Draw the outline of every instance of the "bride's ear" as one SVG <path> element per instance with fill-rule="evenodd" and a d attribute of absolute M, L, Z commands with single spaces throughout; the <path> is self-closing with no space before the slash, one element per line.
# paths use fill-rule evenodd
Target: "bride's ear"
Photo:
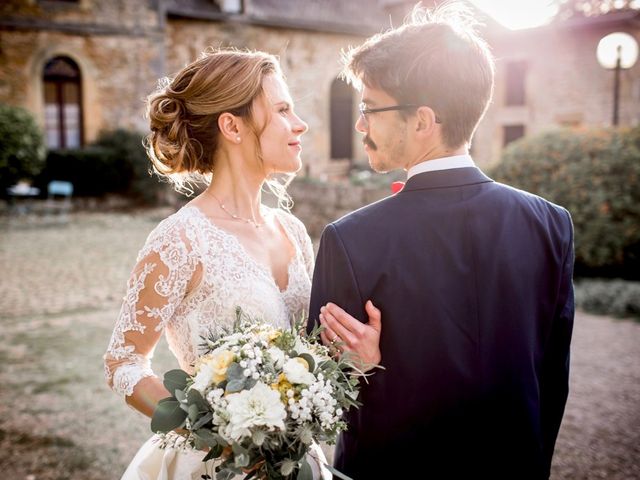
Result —
<path fill-rule="evenodd" d="M 239 144 L 242 140 L 241 132 L 242 130 L 242 121 L 239 117 L 227 112 L 223 112 L 218 119 L 218 127 L 221 133 L 226 140 L 234 144 Z"/>

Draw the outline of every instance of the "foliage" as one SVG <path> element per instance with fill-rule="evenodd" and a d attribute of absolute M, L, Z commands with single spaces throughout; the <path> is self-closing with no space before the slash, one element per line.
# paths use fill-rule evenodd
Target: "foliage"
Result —
<path fill-rule="evenodd" d="M 45 151 L 42 133 L 31 114 L 23 109 L 0 104 L 0 195 L 4 195 L 7 188 L 13 185 L 23 178 L 32 178 L 38 174 L 44 165 Z"/>
<path fill-rule="evenodd" d="M 83 149 L 70 149 L 50 150 L 47 155 L 46 166 L 36 180 L 36 184 L 45 192 L 48 183 L 53 180 L 71 181 L 74 187 L 74 196 L 101 196 L 110 192 L 124 192 L 128 181 L 127 173 L 123 172 L 112 151 L 108 149 L 99 147 L 88 147 Z"/>
<path fill-rule="evenodd" d="M 623 276 L 636 279 L 640 273 L 640 191 L 638 184 L 640 177 L 640 128 L 633 129 L 559 130 L 524 138 L 511 144 L 505 149 L 502 160 L 490 173 L 495 179 L 541 196 L 568 209 L 571 213 L 575 228 L 576 274 L 590 276 Z"/>
<path fill-rule="evenodd" d="M 69 180 L 74 186 L 74 196 L 102 196 L 108 193 L 126 194 L 144 203 L 153 203 L 163 185 L 156 176 L 152 176 L 149 171 L 150 165 L 142 142 L 143 134 L 120 129 L 108 132 L 103 132 L 95 143 L 85 148 L 77 149 L 51 150 L 47 155 L 46 166 L 37 180 L 37 185 L 44 189 L 50 180 Z"/>
<path fill-rule="evenodd" d="M 194 375 L 190 376 L 180 369 L 165 373 L 164 384 L 172 396 L 160 401 L 151 420 L 151 430 L 162 434 L 164 446 L 188 445 L 198 450 L 209 449 L 202 461 L 223 457 L 216 469 L 217 478 L 231 478 L 248 468 L 258 478 L 312 480 L 311 469 L 305 456 L 314 440 L 335 443 L 338 433 L 347 427 L 342 417 L 344 410 L 361 405 L 357 402 L 359 376 L 367 375 L 358 371 L 356 362 L 349 361 L 348 354 L 339 355 L 319 342 L 319 328 L 307 336 L 303 335 L 303 321 L 298 322 L 289 329 L 278 329 L 250 318 L 238 308 L 236 321 L 231 331 L 208 334 L 201 346 L 205 353 L 196 362 Z M 172 431 L 178 427 L 187 432 L 177 439 Z M 328 467 L 337 477 L 347 478 L 340 473 Z"/>
<path fill-rule="evenodd" d="M 583 279 L 575 283 L 575 292 L 576 306 L 585 311 L 597 314 L 610 315 L 618 317 L 634 317 L 640 320 L 640 282 L 633 282 L 621 280 L 593 279 Z"/>
<path fill-rule="evenodd" d="M 100 136 L 95 145 L 109 150 L 113 153 L 116 163 L 128 180 L 125 189 L 126 193 L 145 203 L 152 203 L 156 200 L 158 192 L 165 186 L 156 175 L 152 173 L 150 162 L 142 142 L 144 134 L 137 132 L 119 129 L 114 131 L 103 132 Z"/>

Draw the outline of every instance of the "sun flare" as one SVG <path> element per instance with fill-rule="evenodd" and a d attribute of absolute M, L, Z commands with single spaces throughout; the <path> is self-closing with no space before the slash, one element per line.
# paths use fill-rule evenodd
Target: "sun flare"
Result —
<path fill-rule="evenodd" d="M 501 24 L 510 29 L 520 29 L 529 28 L 542 25 L 548 22 L 557 12 L 557 3 L 551 0 L 469 0 L 476 6 L 488 14 Z"/>

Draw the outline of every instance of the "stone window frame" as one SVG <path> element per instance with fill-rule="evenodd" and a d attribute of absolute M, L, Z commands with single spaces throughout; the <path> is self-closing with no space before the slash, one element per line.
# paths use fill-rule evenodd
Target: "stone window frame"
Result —
<path fill-rule="evenodd" d="M 331 161 L 336 161 L 347 160 L 352 161 L 354 156 L 354 144 L 353 137 L 355 101 L 354 89 L 339 77 L 335 77 L 331 82 L 329 90 L 329 125 L 330 147 L 330 157 Z"/>
<path fill-rule="evenodd" d="M 99 73 L 92 61 L 84 55 L 82 51 L 69 45 L 60 45 L 56 42 L 52 42 L 45 47 L 35 51 L 29 61 L 29 75 L 27 101 L 28 107 L 35 115 L 40 126 L 44 132 L 45 122 L 45 97 L 43 75 L 44 67 L 50 59 L 59 56 L 70 58 L 77 64 L 81 72 L 82 77 L 81 93 L 82 123 L 82 135 L 85 144 L 96 139 L 99 131 L 104 128 L 102 121 L 102 105 L 96 80 L 100 77 Z"/>
<path fill-rule="evenodd" d="M 42 75 L 42 80 L 45 91 L 45 134 L 48 139 L 48 127 L 46 119 L 46 88 L 47 84 L 52 85 L 55 91 L 56 102 L 58 106 L 58 124 L 60 128 L 57 148 L 73 148 L 82 147 L 85 143 L 84 139 L 83 110 L 82 71 L 78 63 L 68 56 L 61 55 L 57 55 L 47 60 L 45 64 Z M 68 85 L 74 86 L 73 90 L 77 91 L 78 100 L 72 104 L 79 106 L 78 107 L 77 127 L 79 136 L 77 145 L 69 145 L 67 142 L 67 135 L 68 125 L 66 125 L 67 118 L 64 112 L 64 106 L 72 103 L 65 101 L 65 90 Z M 66 63 L 66 65 L 74 70 L 73 76 L 65 73 L 50 72 L 46 72 L 47 67 L 55 60 L 60 60 L 60 64 Z"/>

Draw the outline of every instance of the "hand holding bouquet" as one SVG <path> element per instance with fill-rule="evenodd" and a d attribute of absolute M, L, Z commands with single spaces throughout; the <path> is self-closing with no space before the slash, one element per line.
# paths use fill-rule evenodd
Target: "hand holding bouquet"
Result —
<path fill-rule="evenodd" d="M 187 431 L 183 445 L 197 449 L 210 449 L 202 461 L 221 457 L 221 463 L 216 467 L 217 479 L 229 479 L 238 474 L 247 473 L 247 478 L 292 479 L 312 479 L 312 472 L 306 456 L 313 441 L 335 442 L 339 433 L 347 427 L 341 416 L 349 407 L 358 406 L 358 378 L 361 374 L 346 355 L 333 359 L 328 349 L 318 341 L 319 329 L 307 336 L 300 335 L 299 324 L 287 331 L 250 320 L 238 308 L 238 317 L 231 331 L 223 335 L 210 335 L 202 346 L 205 353 L 198 359 L 192 376 L 181 370 L 171 370 L 165 375 L 164 385 L 174 395 L 159 402 L 150 425 L 154 432 L 167 434 L 178 428 Z M 347 478 L 331 467 L 327 466 L 337 476 Z M 171 436 L 165 435 L 165 444 L 169 444 Z"/>

